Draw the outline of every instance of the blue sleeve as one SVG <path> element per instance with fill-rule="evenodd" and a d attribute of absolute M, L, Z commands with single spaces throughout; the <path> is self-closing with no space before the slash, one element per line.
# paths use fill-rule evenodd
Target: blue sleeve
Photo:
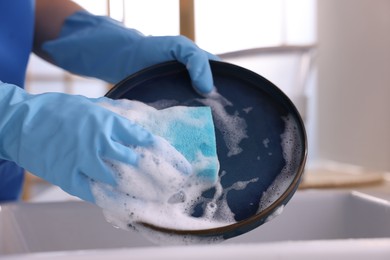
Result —
<path fill-rule="evenodd" d="M 10 201 L 18 200 L 21 196 L 22 188 L 24 177 L 24 170 L 12 162 L 3 160 L 0 159 L 0 203 Z"/>
<path fill-rule="evenodd" d="M 15 0 L 11 1 L 0 1 L 0 8 L 1 12 L 0 19 L 0 81 L 11 83 L 23 87 L 28 60 L 32 49 L 34 24 L 34 0 Z M 21 194 L 24 176 L 24 170 L 11 161 L 0 160 L 0 202 L 11 201 L 19 199 Z"/>

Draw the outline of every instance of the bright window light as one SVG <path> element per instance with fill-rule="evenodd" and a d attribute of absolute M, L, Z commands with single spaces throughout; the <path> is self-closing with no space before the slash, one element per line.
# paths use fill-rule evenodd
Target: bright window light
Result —
<path fill-rule="evenodd" d="M 107 0 L 73 0 L 73 2 L 75 2 L 81 6 L 86 9 L 90 12 L 97 15 L 103 15 L 107 14 Z"/>
<path fill-rule="evenodd" d="M 281 31 L 283 19 L 282 16 L 282 0 L 221 0 L 205 1 L 199 0 L 195 2 L 196 36 L 197 43 L 203 48 L 213 53 L 220 53 L 257 47 L 266 46 L 279 45 L 281 41 Z"/>
<path fill-rule="evenodd" d="M 136 1 L 124 0 L 125 26 L 136 29 L 146 35 L 160 36 L 165 35 L 179 35 L 179 0 L 140 0 Z"/>

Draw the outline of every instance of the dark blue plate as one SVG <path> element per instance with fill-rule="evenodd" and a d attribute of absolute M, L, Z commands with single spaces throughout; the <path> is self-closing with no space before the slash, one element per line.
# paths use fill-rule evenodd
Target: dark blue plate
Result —
<path fill-rule="evenodd" d="M 295 192 L 299 184 L 303 171 L 307 154 L 307 140 L 303 122 L 296 108 L 287 96 L 279 89 L 269 81 L 257 74 L 241 67 L 227 63 L 215 61 L 210 61 L 214 82 L 219 94 L 229 101 L 233 105 L 224 107 L 230 115 L 237 115 L 246 121 L 246 131 L 248 138 L 243 139 L 239 144 L 243 151 L 236 155 L 229 155 L 229 150 L 223 137 L 226 130 L 216 125 L 217 152 L 220 163 L 221 184 L 226 192 L 226 198 L 229 208 L 235 215 L 237 223 L 218 228 L 201 230 L 171 230 L 158 227 L 151 227 L 161 231 L 184 235 L 191 235 L 211 237 L 218 236 L 227 239 L 249 231 L 264 223 L 271 214 L 275 213 L 278 208 L 286 204 Z M 172 61 L 150 67 L 128 77 L 112 88 L 105 96 L 115 99 L 125 99 L 138 100 L 161 109 L 161 100 L 166 100 L 164 107 L 175 105 L 196 106 L 205 106 L 199 101 L 203 98 L 193 90 L 187 70 L 182 64 Z M 204 206 L 207 199 L 213 197 L 215 190 L 211 189 L 202 194 L 205 202 L 195 206 L 194 217 L 202 215 Z M 245 189 L 240 190 L 231 188 L 233 184 L 241 181 L 246 182 L 257 178 L 257 181 L 248 183 Z M 259 211 L 259 203 L 268 205 Z M 270 199 L 264 197 L 272 193 Z M 215 117 L 217 111 L 212 110 Z"/>

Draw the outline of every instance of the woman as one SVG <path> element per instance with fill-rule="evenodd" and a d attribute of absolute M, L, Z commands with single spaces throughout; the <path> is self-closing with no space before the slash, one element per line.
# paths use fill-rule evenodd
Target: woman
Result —
<path fill-rule="evenodd" d="M 20 195 L 23 178 L 22 167 L 50 182 L 59 186 L 69 193 L 85 200 L 94 202 L 89 186 L 90 178 L 110 184 L 116 184 L 105 161 L 113 160 L 135 165 L 138 156 L 129 146 L 135 145 L 148 146 L 153 145 L 153 135 L 137 125 L 97 105 L 98 99 L 91 99 L 81 96 L 75 96 L 59 93 L 49 93 L 38 95 L 30 95 L 23 90 L 27 62 L 31 51 L 50 62 L 73 73 L 98 78 L 114 84 L 128 75 L 151 65 L 170 60 L 177 60 L 187 66 L 195 89 L 202 94 L 207 94 L 214 89 L 208 59 L 216 58 L 200 49 L 191 41 L 182 36 L 160 37 L 146 37 L 135 30 L 126 28 L 108 17 L 92 15 L 73 2 L 65 0 L 0 0 L 0 85 L 0 201 L 17 200 Z"/>

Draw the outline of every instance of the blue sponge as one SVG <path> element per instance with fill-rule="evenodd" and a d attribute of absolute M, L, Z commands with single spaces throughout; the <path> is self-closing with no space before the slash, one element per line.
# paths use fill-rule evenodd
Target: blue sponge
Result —
<path fill-rule="evenodd" d="M 191 165 L 194 173 L 200 178 L 208 182 L 216 182 L 218 178 L 219 164 L 216 147 L 216 143 L 213 119 L 210 107 L 197 107 L 175 106 L 164 109 L 158 110 L 143 103 L 136 101 L 122 100 L 120 104 L 120 109 L 116 112 L 136 122 L 154 134 L 163 137 L 185 157 Z M 118 109 L 118 100 L 114 104 Z M 112 109 L 112 107 L 107 108 Z"/>
<path fill-rule="evenodd" d="M 163 115 L 164 121 L 159 124 L 166 124 L 166 127 L 160 127 L 156 129 L 149 129 L 155 134 L 163 137 L 180 152 L 181 152 L 190 163 L 198 177 L 206 178 L 215 182 L 218 176 L 219 166 L 217 155 L 215 134 L 211 111 L 210 107 L 191 107 L 177 106 L 157 111 L 157 114 Z"/>

